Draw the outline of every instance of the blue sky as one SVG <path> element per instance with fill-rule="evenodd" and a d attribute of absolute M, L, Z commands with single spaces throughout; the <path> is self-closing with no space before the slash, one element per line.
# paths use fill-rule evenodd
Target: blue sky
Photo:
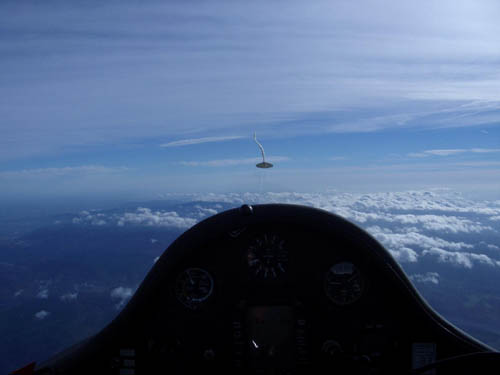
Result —
<path fill-rule="evenodd" d="M 446 188 L 498 197 L 500 182 L 500 23 L 500 4 L 496 1 L 399 1 L 381 2 L 363 0 L 358 2 L 340 1 L 256 1 L 130 2 L 70 1 L 1 1 L 0 10 L 0 196 L 4 199 L 92 195 L 150 198 L 166 192 L 240 191 L 381 191 L 417 188 Z M 260 153 L 251 138 L 255 130 L 275 168 L 264 171 L 254 168 Z"/>

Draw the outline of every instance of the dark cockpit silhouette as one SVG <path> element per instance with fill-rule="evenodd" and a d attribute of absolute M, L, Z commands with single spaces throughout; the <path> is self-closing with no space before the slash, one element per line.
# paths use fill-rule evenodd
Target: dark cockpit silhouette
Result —
<path fill-rule="evenodd" d="M 276 204 L 270 205 L 243 206 L 208 218 L 183 234 L 163 253 L 124 310 L 101 332 L 34 368 L 35 374 L 118 374 L 122 375 L 223 373 L 244 374 L 450 374 L 462 373 L 491 374 L 500 372 L 500 354 L 461 331 L 438 315 L 421 297 L 386 249 L 364 231 L 340 217 L 321 210 L 301 206 Z"/>

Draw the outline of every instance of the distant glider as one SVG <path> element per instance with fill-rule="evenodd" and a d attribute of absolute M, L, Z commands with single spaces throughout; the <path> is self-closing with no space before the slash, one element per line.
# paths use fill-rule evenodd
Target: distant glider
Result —
<path fill-rule="evenodd" d="M 256 164 L 256 167 L 261 168 L 270 168 L 274 165 L 265 161 L 265 154 L 263 146 L 258 142 L 256 137 L 256 133 L 254 131 L 254 140 L 258 146 L 261 152 L 263 160 L 261 163 Z"/>

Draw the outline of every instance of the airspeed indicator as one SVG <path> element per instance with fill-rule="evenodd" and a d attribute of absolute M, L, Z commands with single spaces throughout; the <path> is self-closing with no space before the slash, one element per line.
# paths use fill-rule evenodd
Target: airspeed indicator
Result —
<path fill-rule="evenodd" d="M 281 238 L 274 234 L 263 234 L 252 241 L 247 250 L 247 262 L 250 273 L 254 278 L 261 279 L 278 279 L 282 274 L 286 273 L 288 264 L 288 251 L 285 247 L 284 242 Z"/>

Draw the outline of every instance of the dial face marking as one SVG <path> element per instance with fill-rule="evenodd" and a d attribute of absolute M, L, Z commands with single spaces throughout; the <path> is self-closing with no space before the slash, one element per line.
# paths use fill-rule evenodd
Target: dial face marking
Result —
<path fill-rule="evenodd" d="M 247 263 L 250 274 L 254 277 L 261 279 L 279 279 L 281 275 L 286 273 L 288 261 L 288 250 L 284 247 L 285 241 L 274 234 L 265 233 L 265 234 L 255 238 L 248 247 L 247 252 Z"/>
<path fill-rule="evenodd" d="M 200 268 L 189 268 L 180 273 L 176 280 L 175 289 L 175 294 L 178 300 L 184 305 L 190 309 L 194 310 L 201 306 L 212 294 L 214 284 L 212 276 L 205 270 Z"/>
<path fill-rule="evenodd" d="M 259 349 L 259 347 L 255 341 L 255 340 L 250 341 L 252 342 L 252 343 L 255 348 L 255 349 Z"/>
<path fill-rule="evenodd" d="M 333 265 L 326 273 L 324 284 L 325 292 L 329 299 L 334 303 L 342 306 L 349 305 L 360 299 L 364 291 L 364 279 L 359 269 L 352 262 L 341 262 Z"/>
<path fill-rule="evenodd" d="M 229 232 L 229 236 L 233 238 L 238 238 L 246 229 L 246 227 L 241 227 L 243 228 L 238 228 L 233 230 Z"/>

